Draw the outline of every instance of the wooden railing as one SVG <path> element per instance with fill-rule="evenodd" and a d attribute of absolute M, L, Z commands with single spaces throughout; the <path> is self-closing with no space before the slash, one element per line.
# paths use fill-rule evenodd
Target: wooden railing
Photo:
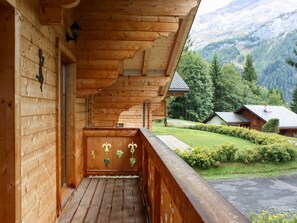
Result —
<path fill-rule="evenodd" d="M 139 174 L 141 181 L 141 185 L 147 209 L 149 219 L 151 223 L 170 222 L 176 223 L 185 222 L 197 223 L 199 222 L 220 223 L 225 222 L 240 223 L 249 222 L 244 216 L 217 192 L 205 181 L 186 163 L 172 151 L 161 141 L 147 129 L 85 129 L 86 161 L 87 174 L 112 174 L 116 175 L 123 174 Z M 100 146 L 107 142 L 111 143 L 114 151 L 109 153 L 110 158 L 110 162 L 107 167 L 103 161 L 105 156 L 104 149 Z M 131 156 L 131 152 L 128 146 L 132 141 L 137 144 L 134 155 L 136 162 L 132 168 L 129 162 Z M 120 161 L 115 153 L 118 148 L 123 149 L 124 155 Z M 93 150 L 95 150 L 95 160 L 93 157 Z"/>

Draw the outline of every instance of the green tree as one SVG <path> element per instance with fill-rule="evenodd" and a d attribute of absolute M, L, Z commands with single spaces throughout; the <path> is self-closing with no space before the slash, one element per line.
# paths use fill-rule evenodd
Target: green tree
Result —
<path fill-rule="evenodd" d="M 256 72 L 255 68 L 253 64 L 252 56 L 251 55 L 247 55 L 242 76 L 243 78 L 244 79 L 251 83 L 256 83 L 258 78 L 258 76 Z"/>
<path fill-rule="evenodd" d="M 220 106 L 220 99 L 222 92 L 220 87 L 218 83 L 220 78 L 221 78 L 222 73 L 221 70 L 221 66 L 219 63 L 218 57 L 215 53 L 211 63 L 209 72 L 212 80 L 213 86 L 213 99 L 214 111 L 220 111 L 221 107 Z"/>
<path fill-rule="evenodd" d="M 242 78 L 234 66 L 230 64 L 226 64 L 222 66 L 221 73 L 217 81 L 217 86 L 220 90 L 220 97 L 216 100 L 217 110 L 214 111 L 233 111 L 245 104 L 255 104 L 258 99 L 253 93 L 249 87 L 246 80 L 243 80 Z"/>
<path fill-rule="evenodd" d="M 293 112 L 297 113 L 297 85 L 296 83 L 294 90 L 293 89 L 292 100 L 290 105 L 290 109 L 291 108 Z"/>
<path fill-rule="evenodd" d="M 271 119 L 269 120 L 263 125 L 262 130 L 263 132 L 278 133 L 279 133 L 279 119 L 273 118 L 275 119 Z"/>
<path fill-rule="evenodd" d="M 178 97 L 173 100 L 170 107 L 171 114 L 174 118 L 178 118 L 182 117 L 185 119 L 195 121 L 202 121 L 212 112 L 213 106 L 212 100 L 213 96 L 213 91 L 211 78 L 208 72 L 208 64 L 200 57 L 193 52 L 186 50 L 182 53 L 182 57 L 178 66 L 178 71 L 184 79 L 189 86 L 190 90 L 184 97 Z"/>
<path fill-rule="evenodd" d="M 265 104 L 272 105 L 286 105 L 283 99 L 283 97 L 280 91 L 274 88 L 270 90 L 269 90 Z"/>
<path fill-rule="evenodd" d="M 297 68 L 297 59 L 296 61 L 297 54 L 297 50 L 295 49 L 293 50 L 294 54 L 295 60 L 291 58 L 287 58 L 286 61 L 287 63 L 293 67 Z M 297 48 L 297 41 L 295 44 Z"/>

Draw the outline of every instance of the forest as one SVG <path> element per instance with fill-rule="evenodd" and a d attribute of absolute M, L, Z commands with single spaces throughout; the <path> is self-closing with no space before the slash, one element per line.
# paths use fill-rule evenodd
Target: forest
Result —
<path fill-rule="evenodd" d="M 242 70 L 238 70 L 234 64 L 226 62 L 222 64 L 218 54 L 214 54 L 210 62 L 208 62 L 195 52 L 190 49 L 190 47 L 185 47 L 180 60 L 177 70 L 188 85 L 190 90 L 184 97 L 174 97 L 170 98 L 167 104 L 169 117 L 200 122 L 214 112 L 225 111 L 233 111 L 246 104 L 280 105 L 290 107 L 295 112 L 297 112 L 297 90 L 296 85 L 292 95 L 292 102 L 287 105 L 282 94 L 279 89 L 271 87 L 271 88 L 264 87 L 259 84 L 259 76 L 255 68 L 252 55 L 249 54 L 242 59 Z M 297 67 L 295 60 L 297 55 L 296 49 L 292 45 L 292 58 L 283 58 L 284 65 L 290 67 Z M 188 45 L 191 44 L 189 40 Z"/>

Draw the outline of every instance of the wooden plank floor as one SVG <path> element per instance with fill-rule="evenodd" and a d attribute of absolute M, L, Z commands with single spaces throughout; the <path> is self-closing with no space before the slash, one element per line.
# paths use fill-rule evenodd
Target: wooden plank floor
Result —
<path fill-rule="evenodd" d="M 66 207 L 58 221 L 60 223 L 72 222 L 75 223 L 91 223 L 95 222 L 100 223 L 146 223 L 147 219 L 145 210 L 139 185 L 139 178 L 128 178 L 100 177 L 91 177 L 89 178 L 85 178 L 76 190 L 71 201 Z"/>

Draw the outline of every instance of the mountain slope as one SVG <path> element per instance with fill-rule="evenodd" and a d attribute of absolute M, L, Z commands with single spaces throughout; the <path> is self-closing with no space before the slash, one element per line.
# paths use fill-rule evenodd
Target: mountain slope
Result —
<path fill-rule="evenodd" d="M 270 88 L 276 87 L 281 90 L 287 103 L 291 101 L 291 92 L 296 82 L 297 75 L 295 70 L 285 63 L 286 58 L 293 56 L 293 49 L 297 40 L 297 2 L 293 7 L 290 0 L 282 3 L 289 8 L 283 7 L 281 10 L 277 9 L 272 9 L 266 6 L 260 4 L 268 4 L 266 0 L 257 0 L 243 1 L 235 0 L 226 7 L 217 11 L 225 15 L 233 15 L 235 20 L 233 24 L 226 27 L 220 34 L 218 29 L 214 34 L 211 27 L 208 31 L 208 38 L 205 42 L 194 38 L 193 32 L 191 36 L 193 43 L 193 48 L 209 62 L 216 51 L 221 63 L 232 63 L 236 65 L 240 71 L 242 68 L 246 54 L 251 54 L 253 58 L 259 78 L 259 83 L 263 86 Z M 235 16 L 236 12 L 240 14 L 243 10 L 245 16 L 240 26 L 238 19 L 243 16 Z M 261 12 L 265 11 L 264 9 L 268 10 L 265 15 L 257 14 L 256 20 L 253 13 L 256 11 Z M 278 6 L 275 0 L 270 0 L 271 5 Z M 289 11 L 285 13 L 281 13 L 273 17 L 278 12 Z M 211 12 L 211 16 L 218 18 L 218 16 Z M 232 32 L 230 31 L 231 27 L 235 30 Z M 233 27 L 238 25 L 237 29 Z M 207 31 L 202 29 L 203 33 Z M 210 16 L 208 13 L 205 17 Z M 214 22 L 208 22 L 211 24 Z"/>
<path fill-rule="evenodd" d="M 194 21 L 190 35 L 194 41 L 195 48 L 199 49 L 210 43 L 215 42 L 229 38 L 233 38 L 245 35 L 251 32 L 267 22 L 285 13 L 291 12 L 297 9 L 297 5 L 296 0 L 286 0 L 282 1 L 276 0 L 235 0 L 223 8 L 210 13 L 199 16 L 199 8 L 198 11 L 198 15 Z"/>

